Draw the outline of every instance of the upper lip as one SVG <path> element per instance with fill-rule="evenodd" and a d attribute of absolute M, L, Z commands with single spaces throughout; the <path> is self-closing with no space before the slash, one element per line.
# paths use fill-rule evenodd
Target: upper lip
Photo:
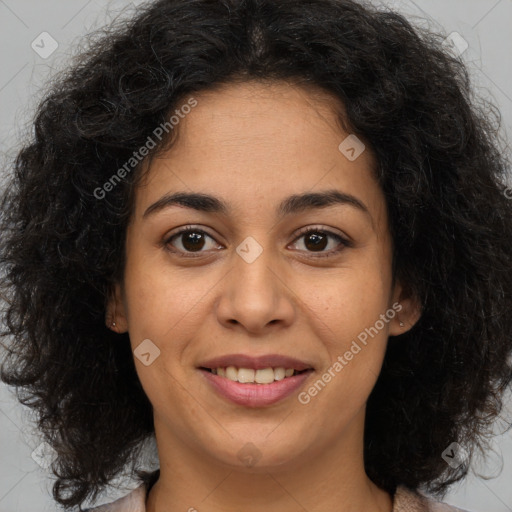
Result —
<path fill-rule="evenodd" d="M 224 368 L 230 366 L 234 366 L 238 368 L 258 369 L 283 367 L 286 369 L 293 369 L 299 371 L 309 369 L 313 369 L 312 365 L 294 358 L 277 354 L 269 354 L 258 356 L 251 356 L 244 354 L 228 354 L 230 355 L 219 356 L 200 363 L 199 367 L 214 369 L 217 368 Z"/>

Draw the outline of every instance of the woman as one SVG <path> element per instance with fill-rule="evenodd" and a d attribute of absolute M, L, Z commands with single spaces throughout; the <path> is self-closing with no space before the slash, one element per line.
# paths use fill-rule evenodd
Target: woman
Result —
<path fill-rule="evenodd" d="M 473 453 L 485 446 L 486 429 L 500 411 L 502 394 L 511 381 L 512 211 L 505 182 L 507 162 L 489 115 L 471 104 L 467 72 L 460 62 L 443 52 L 439 37 L 413 29 L 401 15 L 376 11 L 350 0 L 160 0 L 145 7 L 135 18 L 101 38 L 58 80 L 38 111 L 34 139 L 17 156 L 14 176 L 2 204 L 4 285 L 8 303 L 5 320 L 10 352 L 3 369 L 2 380 L 19 388 L 21 401 L 39 411 L 39 427 L 56 453 L 54 499 L 71 510 L 91 500 L 129 464 L 136 465 L 143 441 L 155 435 L 160 465 L 157 473 L 134 471 L 141 485 L 126 497 L 95 510 L 163 512 L 169 510 L 361 511 L 455 510 L 423 496 L 425 490 L 440 498 L 449 485 L 465 476 Z"/>

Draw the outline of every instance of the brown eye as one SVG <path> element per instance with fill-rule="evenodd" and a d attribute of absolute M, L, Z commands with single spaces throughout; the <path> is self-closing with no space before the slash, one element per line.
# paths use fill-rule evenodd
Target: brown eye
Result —
<path fill-rule="evenodd" d="M 308 250 L 315 251 L 322 251 L 327 246 L 328 242 L 328 236 L 322 233 L 315 232 L 311 232 L 305 236 L 305 245 Z"/>
<path fill-rule="evenodd" d="M 326 230 L 315 228 L 311 229 L 311 228 L 302 232 L 296 239 L 294 243 L 298 245 L 298 241 L 302 239 L 302 243 L 305 247 L 304 251 L 311 253 L 319 253 L 314 257 L 327 257 L 335 255 L 341 251 L 346 247 L 351 246 L 351 243 L 347 240 L 339 235 Z M 335 248 L 327 251 L 325 249 L 330 245 Z M 331 239 L 338 243 L 330 243 Z"/>
<path fill-rule="evenodd" d="M 205 238 L 203 233 L 190 231 L 182 234 L 182 246 L 188 251 L 195 251 L 199 250 L 203 248 L 205 244 Z"/>
<path fill-rule="evenodd" d="M 178 232 L 167 238 L 164 244 L 171 252 L 186 254 L 195 253 L 201 254 L 205 248 L 207 250 L 218 246 L 213 238 L 203 230 L 189 227 Z M 207 247 L 209 243 L 211 247 Z"/>

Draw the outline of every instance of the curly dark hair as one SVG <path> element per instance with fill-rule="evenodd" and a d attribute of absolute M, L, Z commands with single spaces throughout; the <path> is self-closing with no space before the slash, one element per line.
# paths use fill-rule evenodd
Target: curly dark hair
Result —
<path fill-rule="evenodd" d="M 123 276 L 125 235 L 143 165 L 139 165 L 99 201 L 96 193 L 188 95 L 224 84 L 247 80 L 283 80 L 328 91 L 341 100 L 346 110 L 340 121 L 369 145 L 379 162 L 376 177 L 386 197 L 393 240 L 393 274 L 421 302 L 422 317 L 407 334 L 390 338 L 382 372 L 368 401 L 365 431 L 365 464 L 368 477 L 391 493 L 399 485 L 443 495 L 449 485 L 467 474 L 468 462 L 453 470 L 440 456 L 450 442 L 458 442 L 471 453 L 485 445 L 487 428 L 502 408 L 502 395 L 512 380 L 512 203 L 506 196 L 506 177 L 509 160 L 501 146 L 499 119 L 493 106 L 474 97 L 466 66 L 443 49 L 441 35 L 413 27 L 402 15 L 348 0 L 160 0 L 140 7 L 134 17 L 111 24 L 110 30 L 96 32 L 68 69 L 57 75 L 35 113 L 35 132 L 17 155 L 1 205 L 3 322 L 6 353 L 1 378 L 16 388 L 20 402 L 38 411 L 38 427 L 59 456 L 52 467 L 57 479 L 52 490 L 55 500 L 69 509 L 95 497 L 137 454 L 142 442 L 154 433 L 152 409 L 137 376 L 127 333 L 123 341 L 105 326 L 106 302 L 113 284 Z M 173 146 L 171 136 L 163 139 L 144 161 Z M 135 472 L 141 480 L 149 474 Z"/>

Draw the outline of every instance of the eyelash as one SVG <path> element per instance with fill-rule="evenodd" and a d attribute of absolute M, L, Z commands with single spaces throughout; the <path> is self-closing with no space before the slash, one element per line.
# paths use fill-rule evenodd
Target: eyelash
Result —
<path fill-rule="evenodd" d="M 352 246 L 351 242 L 339 235 L 328 230 L 317 227 L 313 227 L 311 228 L 304 228 L 300 230 L 293 243 L 297 242 L 301 238 L 312 233 L 317 233 L 334 238 L 340 243 L 341 247 L 337 249 L 326 252 L 315 253 L 314 251 L 306 251 L 314 255 L 313 258 L 322 258 L 335 256 L 347 247 Z M 190 252 L 172 249 L 170 247 L 172 240 L 188 233 L 196 233 L 203 234 L 214 240 L 214 239 L 210 234 L 203 230 L 192 226 L 186 226 L 186 227 L 166 238 L 163 243 L 165 247 L 169 252 L 180 255 L 180 257 L 189 258 L 193 258 L 200 257 L 204 251 Z"/>

